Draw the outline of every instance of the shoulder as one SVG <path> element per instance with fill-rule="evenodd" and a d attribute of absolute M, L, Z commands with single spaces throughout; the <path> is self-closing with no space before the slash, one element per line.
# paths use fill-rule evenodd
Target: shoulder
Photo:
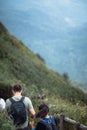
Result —
<path fill-rule="evenodd" d="M 11 102 L 10 99 L 7 99 L 6 102 L 6 109 L 11 106 Z"/>
<path fill-rule="evenodd" d="M 4 99 L 2 98 L 0 98 L 0 101 L 4 101 Z"/>
<path fill-rule="evenodd" d="M 11 103 L 10 99 L 7 99 L 6 101 L 6 105 L 8 103 Z"/>
<path fill-rule="evenodd" d="M 31 99 L 28 97 L 24 97 L 24 101 L 31 103 Z"/>
<path fill-rule="evenodd" d="M 24 99 L 24 103 L 27 109 L 29 109 L 33 108 L 33 106 L 30 98 L 29 97 L 25 97 Z"/>
<path fill-rule="evenodd" d="M 0 101 L 0 110 L 3 109 L 5 109 L 5 100 L 1 98 Z"/>
<path fill-rule="evenodd" d="M 2 97 L 0 100 L 0 103 L 5 103 L 5 101 Z"/>
<path fill-rule="evenodd" d="M 26 100 L 30 100 L 30 98 L 29 97 L 23 96 L 25 99 Z"/>
<path fill-rule="evenodd" d="M 55 117 L 51 115 L 50 118 L 53 122 L 57 124 L 57 120 L 56 117 Z"/>
<path fill-rule="evenodd" d="M 51 115 L 49 118 L 53 120 L 57 120 L 56 119 L 55 117 Z"/>

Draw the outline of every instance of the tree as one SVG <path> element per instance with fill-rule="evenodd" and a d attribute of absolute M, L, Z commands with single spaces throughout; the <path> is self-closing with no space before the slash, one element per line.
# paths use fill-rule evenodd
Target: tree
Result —
<path fill-rule="evenodd" d="M 41 57 L 40 54 L 37 53 L 36 55 L 44 64 L 45 62 L 44 58 Z"/>
<path fill-rule="evenodd" d="M 64 80 L 68 82 L 69 80 L 69 78 L 68 73 L 64 72 L 66 73 L 63 73 L 63 76 Z"/>

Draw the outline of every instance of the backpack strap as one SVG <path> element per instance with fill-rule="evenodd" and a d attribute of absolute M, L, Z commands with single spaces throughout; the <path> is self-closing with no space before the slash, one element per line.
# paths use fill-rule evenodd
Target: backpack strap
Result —
<path fill-rule="evenodd" d="M 23 95 L 19 101 L 23 102 L 25 97 Z M 12 97 L 9 99 L 12 103 L 16 102 Z"/>
<path fill-rule="evenodd" d="M 23 95 L 20 101 L 22 101 L 23 102 L 25 97 Z"/>
<path fill-rule="evenodd" d="M 51 120 L 49 118 L 48 121 L 45 119 L 41 119 L 40 122 L 42 124 L 46 127 L 46 130 L 52 130 L 51 124 L 50 126 Z M 50 121 L 50 122 L 49 123 L 49 121 Z"/>
<path fill-rule="evenodd" d="M 12 103 L 16 102 L 15 101 L 12 97 L 9 99 L 11 102 Z"/>
<path fill-rule="evenodd" d="M 50 120 L 54 123 L 56 123 L 55 117 L 54 116 L 50 116 Z"/>
<path fill-rule="evenodd" d="M 51 122 L 55 122 L 55 118 L 52 116 L 50 116 L 49 119 L 44 118 L 42 119 L 41 120 L 48 123 Z"/>
<path fill-rule="evenodd" d="M 54 122 L 53 116 L 50 116 L 49 119 L 44 118 L 39 121 L 44 124 L 45 124 L 45 125 L 49 123 Z"/>

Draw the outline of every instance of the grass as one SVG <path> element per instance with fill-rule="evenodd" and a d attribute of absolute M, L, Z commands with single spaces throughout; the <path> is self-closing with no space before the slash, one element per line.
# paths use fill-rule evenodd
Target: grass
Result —
<path fill-rule="evenodd" d="M 44 94 L 46 95 L 46 99 L 45 100 L 51 106 L 51 112 L 54 113 L 60 113 L 62 110 L 65 114 L 65 115 L 70 117 L 74 119 L 82 122 L 82 123 L 87 125 L 87 107 L 86 109 L 87 101 L 87 93 L 84 93 L 81 89 L 77 88 L 72 84 L 71 83 L 64 80 L 64 77 L 59 74 L 60 73 L 55 72 L 47 67 L 45 63 L 42 60 L 37 54 L 35 54 L 22 43 L 22 41 L 20 41 L 10 34 L 6 28 L 1 24 L 0 25 L 0 96 L 5 98 L 5 99 L 11 96 L 11 89 L 8 89 L 8 92 L 7 90 L 8 86 L 10 88 L 15 84 L 21 84 L 24 88 L 24 95 L 29 96 L 32 100 L 36 110 L 37 110 L 37 106 L 42 102 L 42 100 L 38 100 L 37 97 L 40 94 Z M 79 114 L 80 112 L 80 116 Z"/>

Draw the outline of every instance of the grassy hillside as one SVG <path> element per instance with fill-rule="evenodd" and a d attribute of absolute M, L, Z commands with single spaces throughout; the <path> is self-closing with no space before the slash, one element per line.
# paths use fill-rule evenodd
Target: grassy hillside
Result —
<path fill-rule="evenodd" d="M 55 95 L 55 94 L 64 98 L 68 98 L 69 96 L 69 100 L 81 100 L 87 103 L 87 99 L 81 91 L 82 90 L 76 90 L 78 89 L 74 88 L 64 80 L 62 76 L 57 73 L 52 71 L 53 70 L 48 69 L 46 65 L 39 59 L 37 55 L 36 55 L 30 50 L 26 47 L 24 45 L 21 41 L 18 40 L 8 32 L 8 31 L 1 23 L 0 26 L 0 81 L 11 83 L 17 83 L 18 81 L 24 84 L 26 85 L 24 86 L 30 86 L 35 85 L 39 90 L 46 89 L 50 94 Z"/>
<path fill-rule="evenodd" d="M 81 90 L 74 87 L 70 83 L 65 81 L 64 79 L 60 74 L 53 71 L 48 68 L 45 64 L 40 58 L 39 56 L 35 54 L 20 41 L 10 34 L 8 30 L 4 27 L 2 23 L 0 23 L 0 96 L 2 96 L 5 98 L 12 96 L 10 95 L 12 94 L 7 91 L 7 88 L 11 87 L 14 84 L 19 83 L 24 86 L 25 89 L 24 94 L 31 97 L 34 103 L 34 105 L 38 103 L 39 103 L 35 97 L 36 97 L 40 94 L 45 94 L 46 96 L 45 102 L 46 100 L 49 104 L 56 105 L 56 108 L 52 111 L 56 112 L 54 111 L 58 112 L 65 111 L 67 115 L 70 115 L 72 118 L 71 113 L 73 114 L 74 110 L 76 106 L 71 108 L 69 108 L 70 102 L 75 105 L 79 104 L 79 107 L 82 105 L 84 104 L 84 112 L 86 109 L 85 107 L 87 103 L 87 94 L 85 93 Z M 72 109 L 70 114 L 69 114 L 70 110 L 71 109 Z M 61 106 L 60 103 L 60 99 L 61 101 Z M 62 104 L 66 104 L 66 108 L 65 105 Z M 81 107 L 81 109 L 79 108 L 80 110 L 83 108 Z M 4 91 L 4 95 L 3 93 Z"/>

